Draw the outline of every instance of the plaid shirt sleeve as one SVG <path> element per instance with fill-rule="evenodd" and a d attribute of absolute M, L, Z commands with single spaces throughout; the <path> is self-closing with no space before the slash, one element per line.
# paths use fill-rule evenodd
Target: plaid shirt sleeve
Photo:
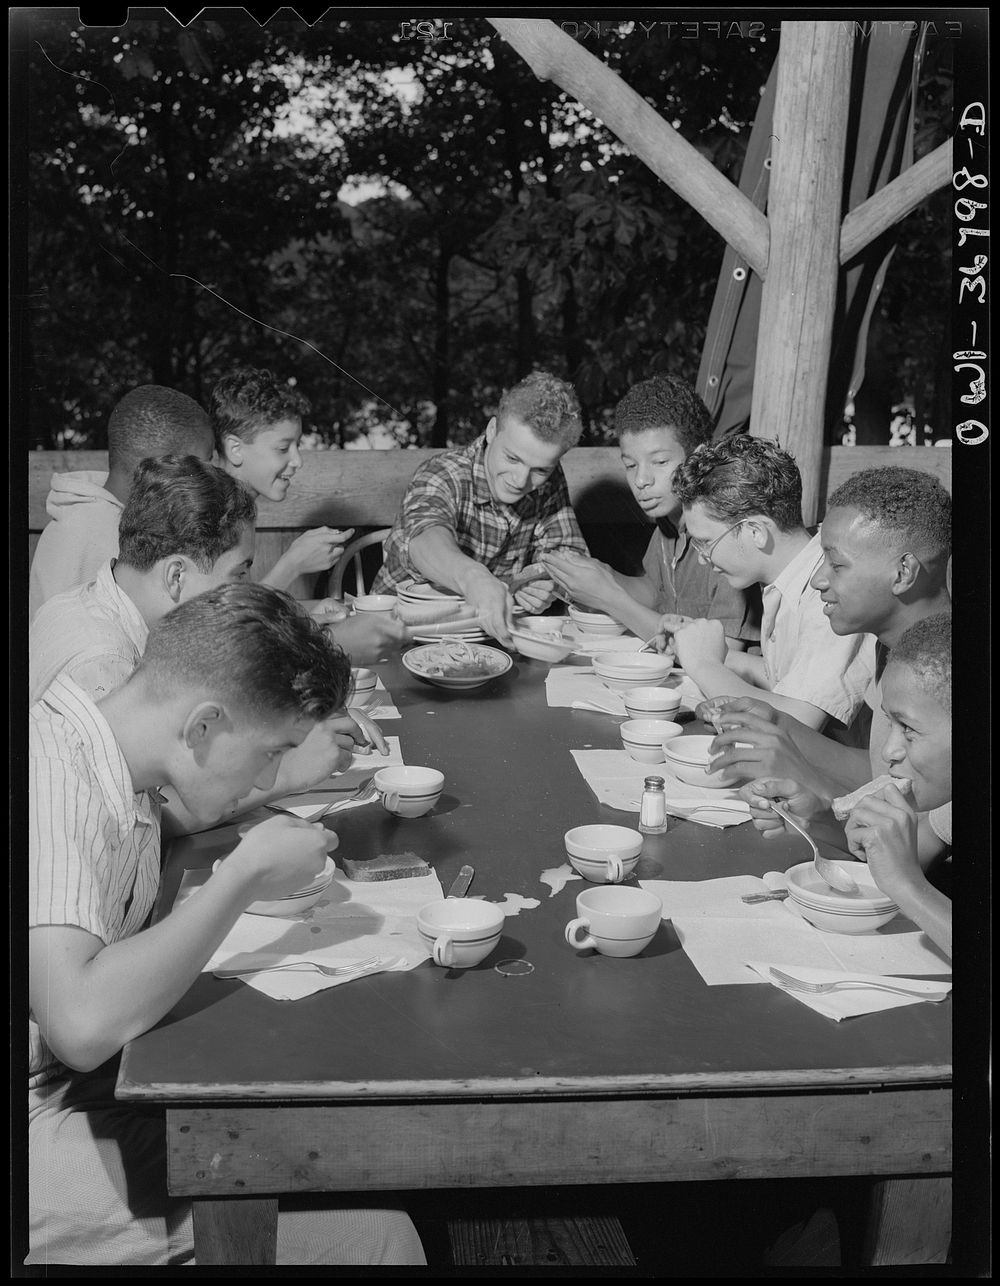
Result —
<path fill-rule="evenodd" d="M 400 555 L 408 562 L 409 545 L 413 537 L 432 527 L 444 527 L 457 538 L 466 513 L 471 503 L 471 492 L 452 460 L 444 456 L 423 465 L 414 475 L 404 497 L 396 525 L 401 534 Z"/>

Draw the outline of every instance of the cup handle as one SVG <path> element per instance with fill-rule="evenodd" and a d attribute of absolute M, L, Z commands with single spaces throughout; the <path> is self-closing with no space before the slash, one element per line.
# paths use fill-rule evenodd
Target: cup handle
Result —
<path fill-rule="evenodd" d="M 589 925 L 586 920 L 579 918 L 567 923 L 565 930 L 565 938 L 570 945 L 577 949 L 596 948 L 596 941 L 589 933 Z M 581 941 L 577 935 L 581 930 L 585 935 Z"/>
<path fill-rule="evenodd" d="M 607 878 L 610 883 L 621 883 L 624 877 L 624 868 L 621 858 L 616 854 L 611 854 L 606 857 L 607 865 Z"/>
<path fill-rule="evenodd" d="M 432 954 L 435 964 L 445 967 L 450 967 L 454 961 L 453 941 L 446 933 L 435 940 L 432 950 Z"/>
<path fill-rule="evenodd" d="M 400 797 L 397 791 L 385 791 L 382 796 L 382 802 L 384 807 L 389 811 L 395 813 L 398 809 Z"/>

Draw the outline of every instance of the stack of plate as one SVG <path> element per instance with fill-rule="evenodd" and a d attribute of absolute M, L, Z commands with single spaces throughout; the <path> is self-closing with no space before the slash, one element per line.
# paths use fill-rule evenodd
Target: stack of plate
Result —
<path fill-rule="evenodd" d="M 420 608 L 439 606 L 448 613 L 441 618 L 419 624 L 410 625 L 410 636 L 415 642 L 430 643 L 447 636 L 478 642 L 485 640 L 488 636 L 479 625 L 473 623 L 475 616 L 474 610 L 466 604 L 462 595 L 440 589 L 428 583 L 408 583 L 397 588 L 397 596 L 402 608 L 399 613 L 401 619 L 407 624 L 407 607 Z"/>
<path fill-rule="evenodd" d="M 247 909 L 249 914 L 278 916 L 294 916 L 312 907 L 332 883 L 336 867 L 332 859 L 327 857 L 324 868 L 315 879 L 301 889 L 274 901 L 260 901 L 252 903 Z"/>

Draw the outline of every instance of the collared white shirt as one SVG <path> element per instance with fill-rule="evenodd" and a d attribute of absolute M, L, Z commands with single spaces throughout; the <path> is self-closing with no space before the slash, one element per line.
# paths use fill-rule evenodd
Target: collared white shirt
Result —
<path fill-rule="evenodd" d="M 836 635 L 824 613 L 820 592 L 809 583 L 824 559 L 818 532 L 771 584 L 762 588 L 763 616 L 761 630 L 761 650 L 770 691 L 810 703 L 847 725 L 862 703 L 875 671 L 875 636 L 868 634 Z"/>
<path fill-rule="evenodd" d="M 112 561 L 102 566 L 95 579 L 89 583 L 53 596 L 40 607 L 31 623 L 29 634 L 29 702 L 39 698 L 57 674 L 64 673 L 96 701 L 122 685 L 131 674 L 143 653 L 148 635 L 148 626 L 135 604 L 114 580 Z"/>
<path fill-rule="evenodd" d="M 29 713 L 29 895 L 28 926 L 77 926 L 108 944 L 128 937 L 142 929 L 153 906 L 160 874 L 160 809 L 147 792 L 135 793 L 129 769 L 110 727 L 93 701 L 74 683 L 58 676 Z M 62 1071 L 33 1019 L 29 1019 L 29 1076 Z"/>

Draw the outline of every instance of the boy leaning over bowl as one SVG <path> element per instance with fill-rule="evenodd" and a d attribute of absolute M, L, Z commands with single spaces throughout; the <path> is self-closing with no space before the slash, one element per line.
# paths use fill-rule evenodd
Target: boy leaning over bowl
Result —
<path fill-rule="evenodd" d="M 310 882 L 324 866 L 329 832 L 294 818 L 279 815 L 251 829 L 193 899 L 146 928 L 160 878 L 160 788 L 168 785 L 203 826 L 220 821 L 247 790 L 272 786 L 281 757 L 344 701 L 350 674 L 348 659 L 291 599 L 267 586 L 227 583 L 183 603 L 152 626 L 142 660 L 126 684 L 96 704 L 70 680 L 57 678 L 29 713 L 29 1251 L 25 1263 L 96 1266 L 180 1265 L 193 1263 L 192 1206 L 167 1194 L 163 1119 L 115 1100 L 115 1065 L 123 1044 L 155 1025 L 188 990 L 213 952 L 250 903 L 279 897 Z M 278 1264 L 425 1263 L 413 1224 L 401 1211 L 280 1210 Z"/>
<path fill-rule="evenodd" d="M 793 814 L 809 816 L 812 834 L 847 847 L 854 856 L 868 863 L 878 887 L 945 952 L 951 956 L 951 900 L 941 888 L 950 873 L 952 772 L 951 615 L 940 614 L 922 619 L 907 630 L 892 651 L 881 684 L 882 712 L 889 728 L 880 750 L 888 774 L 879 788 L 860 797 L 838 827 L 838 800 L 830 812 L 805 788 L 792 779 L 765 779 L 751 782 L 740 791 L 750 805 L 756 826 L 766 834 L 779 834 L 782 825 L 770 809 L 770 800 L 782 800 Z M 920 829 L 929 826 L 942 848 L 929 878 L 921 858 Z"/>
<path fill-rule="evenodd" d="M 206 411 L 185 393 L 156 385 L 145 385 L 129 391 L 114 407 L 108 421 L 108 472 L 79 471 L 53 475 L 45 507 L 51 519 L 41 533 L 32 559 L 29 581 L 29 621 L 47 598 L 91 581 L 100 567 L 118 552 L 118 528 L 121 511 L 130 493 L 136 468 L 142 459 L 170 454 L 193 455 L 207 462 L 212 458 L 213 445 L 211 421 Z"/>
<path fill-rule="evenodd" d="M 58 674 L 68 677 L 95 702 L 123 685 L 139 662 L 151 627 L 178 605 L 217 585 L 248 580 L 254 554 L 255 499 L 241 484 L 220 469 L 196 457 L 166 457 L 141 461 L 119 523 L 119 557 L 103 565 L 91 583 L 52 597 L 40 608 L 29 629 L 30 702 L 36 701 Z M 377 725 L 357 712 L 354 717 L 342 709 L 316 725 L 302 744 L 283 758 L 274 789 L 268 793 L 254 792 L 240 805 L 242 810 L 311 786 L 348 767 L 354 752 L 369 745 L 384 754 L 388 748 Z M 199 829 L 174 798 L 165 806 L 165 822 L 174 833 Z"/>
<path fill-rule="evenodd" d="M 593 558 L 568 556 L 557 551 L 543 556 L 542 562 L 574 602 L 603 610 L 644 640 L 654 634 L 664 613 L 684 619 L 709 618 L 720 620 L 730 649 L 742 650 L 759 639 L 759 596 L 755 590 L 736 589 L 699 558 L 687 535 L 680 502 L 670 485 L 676 468 L 697 447 L 712 440 L 713 419 L 690 383 L 672 374 L 658 374 L 633 386 L 618 403 L 615 412 L 615 428 L 626 481 L 645 518 L 655 523 L 639 576 L 629 576 Z"/>
<path fill-rule="evenodd" d="M 303 465 L 299 450 L 303 418 L 311 409 L 308 400 L 296 389 L 266 369 L 241 366 L 216 383 L 211 395 L 211 411 L 217 452 L 223 468 L 257 496 L 278 504 L 286 499 L 293 477 Z M 326 571 L 338 561 L 354 529 L 338 530 L 321 526 L 298 536 L 262 579 L 262 583 L 286 590 L 299 576 Z M 371 664 L 388 652 L 396 651 L 408 635 L 404 625 L 385 614 L 346 617 L 328 625 L 336 640 L 350 652 L 358 664 Z"/>
<path fill-rule="evenodd" d="M 540 565 L 541 555 L 561 548 L 583 555 L 588 551 L 574 512 L 559 459 L 579 441 L 582 428 L 579 400 L 571 385 L 549 373 L 537 370 L 504 393 L 483 434 L 466 447 L 442 452 L 415 470 L 384 548 L 384 562 L 372 587 L 376 593 L 393 593 L 400 584 L 415 577 L 462 594 L 482 621 L 485 630 L 507 646 L 511 644 L 512 611 L 515 601 L 531 612 L 540 612 L 554 600 L 555 587 Z M 512 582 L 527 569 L 540 572 L 539 578 L 518 587 Z"/>
<path fill-rule="evenodd" d="M 821 535 L 811 535 L 802 522 L 802 480 L 794 459 L 773 441 L 740 434 L 698 448 L 677 467 L 672 485 L 682 504 L 689 536 L 698 556 L 736 588 L 762 586 L 761 656 L 727 651 L 723 630 L 717 621 L 698 620 L 680 624 L 671 637 L 678 663 L 707 698 L 761 695 L 769 704 L 811 728 L 849 724 L 861 706 L 875 668 L 875 639 L 867 634 L 831 635 L 821 596 L 812 579 L 825 560 Z M 672 625 L 666 620 L 659 634 L 664 648 Z"/>

